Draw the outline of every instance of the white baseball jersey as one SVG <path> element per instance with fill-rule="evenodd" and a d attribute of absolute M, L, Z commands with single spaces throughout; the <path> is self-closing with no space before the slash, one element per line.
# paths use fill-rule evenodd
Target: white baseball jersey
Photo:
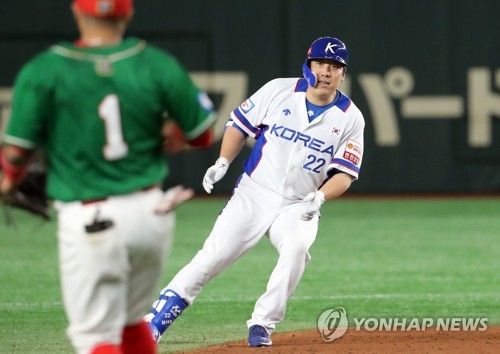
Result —
<path fill-rule="evenodd" d="M 357 179 L 360 171 L 363 153 L 363 142 L 364 120 L 363 115 L 350 98 L 341 92 L 336 104 L 311 122 L 309 122 L 306 104 L 306 92 L 308 85 L 305 79 L 293 78 L 281 78 L 270 81 L 231 113 L 229 124 L 237 128 L 246 135 L 254 137 L 256 142 L 250 157 L 245 164 L 245 172 L 255 181 L 265 187 L 275 191 L 288 199 L 302 199 L 309 193 L 316 190 L 327 181 L 334 169 L 347 173 Z"/>

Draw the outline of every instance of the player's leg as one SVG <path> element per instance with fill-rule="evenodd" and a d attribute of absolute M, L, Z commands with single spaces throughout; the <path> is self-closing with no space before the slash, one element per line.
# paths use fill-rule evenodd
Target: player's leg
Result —
<path fill-rule="evenodd" d="M 210 235 L 205 242 L 203 247 L 185 267 L 179 271 L 167 286 L 162 291 L 158 300 L 153 304 L 153 308 L 149 314 L 145 316 L 146 320 L 151 322 L 157 328 L 152 328 L 157 337 L 162 334 L 182 312 L 188 304 L 192 304 L 206 283 L 222 272 L 227 267 L 256 245 L 272 223 L 282 199 L 276 196 L 268 198 L 269 192 L 248 187 L 249 182 L 243 179 L 230 200 L 219 216 Z"/>
<path fill-rule="evenodd" d="M 205 242 L 203 247 L 187 265 L 177 273 L 171 281 L 162 291 L 158 300 L 154 303 L 150 314 L 146 315 L 145 319 L 150 322 L 154 338 L 158 341 L 161 336 L 188 305 L 192 303 L 206 284 L 256 244 L 261 236 L 255 236 L 265 234 L 265 229 L 261 228 L 260 233 L 250 232 L 252 228 L 248 218 L 251 213 L 237 208 L 235 200 L 239 200 L 239 196 L 234 196 L 218 218 L 211 233 Z"/>
<path fill-rule="evenodd" d="M 130 264 L 127 297 L 127 315 L 126 326 L 123 332 L 121 348 L 124 354 L 156 354 L 156 344 L 152 339 L 148 324 L 143 321 L 143 312 L 148 306 L 158 284 L 171 245 L 176 215 L 172 212 L 161 215 L 154 214 L 154 209 L 163 194 L 158 190 L 150 190 L 139 195 L 124 196 L 113 199 L 113 203 L 110 207 L 115 207 L 117 212 L 121 210 L 124 218 L 121 228 L 127 231 L 122 235 L 126 238 Z"/>
<path fill-rule="evenodd" d="M 181 295 L 191 305 L 207 282 L 212 279 L 256 245 L 268 229 L 273 217 L 269 217 L 272 212 L 265 216 L 263 211 L 245 209 L 243 205 L 251 205 L 248 201 L 248 196 L 243 196 L 240 192 L 231 199 L 217 219 L 209 236 L 206 240 L 202 248 L 195 256 L 169 283 L 168 288 L 173 289 Z M 261 221 L 258 225 L 254 224 L 256 219 Z"/>
<path fill-rule="evenodd" d="M 147 323 L 141 320 L 138 324 L 134 325 L 126 326 L 123 331 L 121 347 L 121 353 L 126 354 L 135 354 L 139 353 L 144 354 L 155 354 L 157 347 L 151 336 L 149 327 Z"/>
<path fill-rule="evenodd" d="M 309 250 L 315 239 L 318 226 L 318 218 L 305 222 L 300 219 L 301 209 L 292 204 L 279 214 L 269 231 L 270 240 L 279 253 L 279 259 L 269 279 L 265 293 L 259 298 L 255 305 L 252 317 L 247 323 L 250 330 L 249 341 L 250 346 L 272 345 L 269 336 L 275 330 L 275 324 L 280 322 L 284 319 L 287 301 L 295 290 L 310 259 Z M 253 335 L 254 326 L 262 327 L 268 333 L 258 333 Z"/>
<path fill-rule="evenodd" d="M 95 204 L 86 206 L 78 202 L 71 203 L 59 203 L 57 207 L 59 211 L 58 221 L 59 257 L 63 301 L 69 323 L 67 334 L 77 352 L 82 354 L 97 353 L 115 353 L 121 341 L 122 329 L 125 323 L 126 285 L 128 266 L 126 247 L 114 226 L 100 232 L 90 233 L 85 232 L 85 226 L 91 223 L 95 216 L 99 206 Z M 107 218 L 111 217 L 102 207 L 100 217 Z"/>

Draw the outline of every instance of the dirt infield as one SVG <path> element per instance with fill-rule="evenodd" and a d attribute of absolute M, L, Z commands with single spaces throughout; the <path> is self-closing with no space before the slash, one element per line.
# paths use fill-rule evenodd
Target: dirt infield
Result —
<path fill-rule="evenodd" d="M 314 330 L 309 331 L 278 334 L 272 335 L 273 346 L 268 348 L 249 348 L 246 341 L 242 341 L 204 348 L 198 350 L 179 352 L 185 354 L 216 353 L 240 353 L 277 354 L 340 353 L 355 353 L 412 354 L 437 353 L 441 354 L 500 353 L 500 327 L 489 327 L 486 331 L 464 332 L 438 331 L 430 329 L 423 331 L 394 332 L 384 331 L 360 331 L 348 330 L 344 336 L 330 343 L 323 342 L 318 331 Z"/>

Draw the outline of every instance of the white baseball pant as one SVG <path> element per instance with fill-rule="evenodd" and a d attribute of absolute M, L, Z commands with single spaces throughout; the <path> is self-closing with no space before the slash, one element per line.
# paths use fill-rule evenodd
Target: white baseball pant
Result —
<path fill-rule="evenodd" d="M 69 322 L 67 334 L 79 354 L 88 354 L 98 343 L 120 344 L 122 336 L 122 331 L 125 326 L 139 323 L 142 319 L 143 313 L 149 308 L 150 300 L 156 289 L 171 242 L 175 220 L 175 216 L 173 212 L 163 215 L 155 215 L 153 210 L 164 196 L 160 189 L 156 188 L 120 196 L 111 197 L 103 201 L 86 204 L 79 202 L 55 202 L 58 213 L 59 262 L 64 305 Z M 100 232 L 90 233 L 85 232 L 85 225 L 91 224 L 97 213 L 100 220 L 111 220 L 114 226 Z"/>
<path fill-rule="evenodd" d="M 172 289 L 191 304 L 208 281 L 215 277 L 244 254 L 253 248 L 263 236 L 267 235 L 279 254 L 279 259 L 269 279 L 265 293 L 257 300 L 251 319 L 246 323 L 249 327 L 255 324 L 263 326 L 271 333 L 275 330 L 275 325 L 284 319 L 287 301 L 293 293 L 303 274 L 305 267 L 310 260 L 309 248 L 314 242 L 318 228 L 318 215 L 309 221 L 300 220 L 306 204 L 300 200 L 289 200 L 274 192 L 259 185 L 244 174 L 232 197 L 218 218 L 211 233 L 205 242 L 203 247 L 187 265 L 179 271 L 165 289 Z"/>

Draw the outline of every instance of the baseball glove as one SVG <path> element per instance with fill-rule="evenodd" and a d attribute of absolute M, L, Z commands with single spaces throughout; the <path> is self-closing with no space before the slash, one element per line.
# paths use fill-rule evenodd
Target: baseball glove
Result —
<path fill-rule="evenodd" d="M 45 192 L 46 178 L 46 172 L 42 164 L 34 163 L 29 166 L 27 175 L 26 177 L 17 188 L 7 193 L 0 193 L 0 200 L 5 206 L 19 209 L 27 211 L 46 220 L 50 220 L 50 210 L 48 200 Z M 8 212 L 8 208 L 6 208 L 6 217 L 8 223 L 13 223 Z"/>

